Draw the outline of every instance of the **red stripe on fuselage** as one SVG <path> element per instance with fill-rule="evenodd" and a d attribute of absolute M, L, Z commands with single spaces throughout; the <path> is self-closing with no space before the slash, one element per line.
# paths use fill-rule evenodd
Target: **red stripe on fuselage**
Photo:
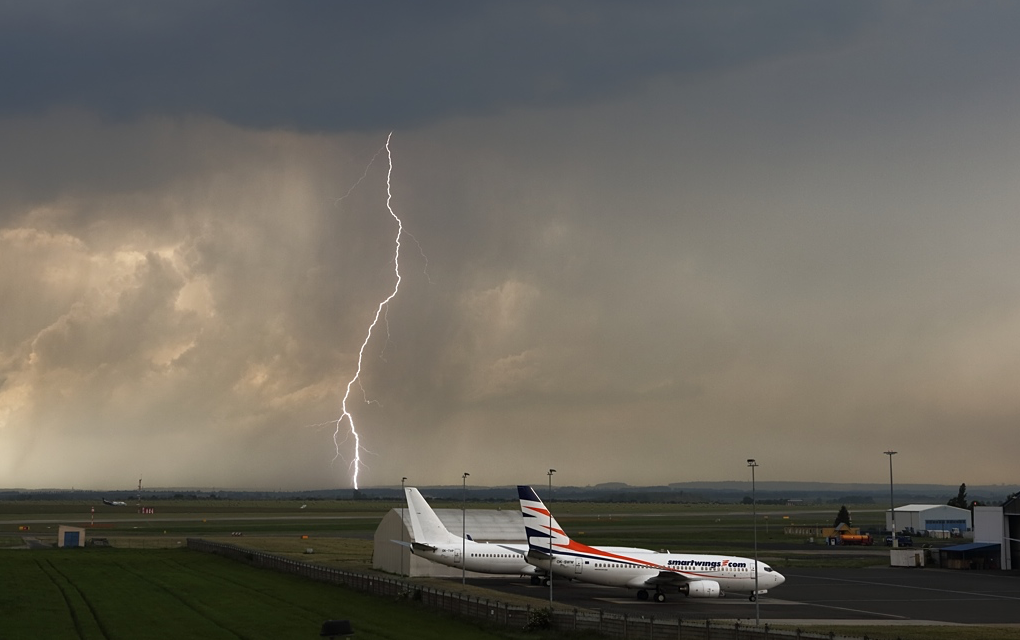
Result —
<path fill-rule="evenodd" d="M 592 555 L 598 558 L 622 561 L 658 569 L 666 570 L 670 570 L 669 568 L 650 562 L 608 552 L 582 544 L 570 539 L 567 545 L 558 545 L 554 544 L 555 547 L 579 553 L 584 553 Z"/>

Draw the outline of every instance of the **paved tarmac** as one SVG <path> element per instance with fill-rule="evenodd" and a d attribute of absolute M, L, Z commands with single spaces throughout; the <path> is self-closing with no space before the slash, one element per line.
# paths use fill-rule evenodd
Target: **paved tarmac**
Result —
<path fill-rule="evenodd" d="M 809 624 L 812 620 L 819 623 L 876 624 L 945 624 L 1020 625 L 1020 575 L 1015 573 L 877 567 L 862 569 L 790 569 L 783 572 L 787 579 L 784 584 L 758 599 L 758 612 L 762 622 Z M 576 607 L 660 618 L 755 620 L 755 605 L 744 596 L 735 595 L 714 599 L 688 598 L 678 593 L 667 593 L 667 602 L 637 601 L 633 592 L 623 589 L 554 580 L 553 597 L 556 602 Z M 532 586 L 525 580 L 477 579 L 475 583 L 499 590 L 537 598 L 548 599 L 548 587 Z"/>

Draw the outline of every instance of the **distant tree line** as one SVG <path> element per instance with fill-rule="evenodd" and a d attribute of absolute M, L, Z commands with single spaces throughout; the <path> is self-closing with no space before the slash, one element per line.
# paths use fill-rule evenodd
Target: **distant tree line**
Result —
<path fill-rule="evenodd" d="M 751 504 L 752 499 L 744 486 L 729 488 L 666 486 L 632 487 L 619 482 L 592 486 L 554 486 L 550 495 L 545 495 L 544 485 L 538 484 L 536 488 L 544 499 L 554 502 L 588 502 L 674 504 Z M 285 490 L 276 491 L 221 489 L 209 490 L 173 488 L 149 490 L 143 499 L 147 501 L 168 500 L 329 500 L 404 501 L 400 486 L 359 489 Z M 794 500 L 803 504 L 828 505 L 887 504 L 888 486 L 873 492 L 863 489 L 852 495 L 823 489 L 764 489 L 759 485 L 756 494 L 758 503 L 764 505 L 785 505 Z M 0 489 L 0 500 L 97 500 L 102 499 L 133 501 L 138 499 L 137 491 L 126 490 L 24 489 Z M 517 500 L 516 486 L 478 487 L 468 486 L 465 499 L 472 502 L 512 502 Z M 957 495 L 944 503 L 970 509 L 977 505 L 1002 503 L 987 487 L 978 489 L 979 496 L 969 496 L 966 484 L 961 484 Z M 937 492 L 923 493 L 897 488 L 896 497 L 900 503 L 943 503 L 951 489 L 943 485 L 931 485 L 944 488 Z M 465 500 L 463 487 L 458 484 L 439 486 L 417 486 L 428 498 L 457 502 Z M 1002 490 L 1011 497 L 1016 489 Z"/>

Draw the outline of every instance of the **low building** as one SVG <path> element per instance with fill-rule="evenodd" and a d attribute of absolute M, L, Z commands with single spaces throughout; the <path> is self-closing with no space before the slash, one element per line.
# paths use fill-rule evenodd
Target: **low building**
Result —
<path fill-rule="evenodd" d="M 943 505 L 911 504 L 895 508 L 895 525 L 898 532 L 909 530 L 916 532 L 927 531 L 951 532 L 957 530 L 961 535 L 972 530 L 971 512 L 967 509 Z M 891 531 L 893 522 L 891 511 L 886 510 L 886 528 Z"/>
<path fill-rule="evenodd" d="M 76 527 L 64 525 L 59 525 L 58 530 L 58 535 L 57 546 L 62 548 L 85 547 L 85 529 L 80 527 Z"/>
<path fill-rule="evenodd" d="M 859 527 L 852 527 L 846 523 L 840 523 L 836 526 L 808 525 L 795 525 L 784 527 L 784 535 L 806 535 L 824 539 L 828 539 L 842 535 L 861 535 L 861 531 Z"/>
<path fill-rule="evenodd" d="M 939 548 L 940 564 L 943 568 L 954 569 L 1001 569 L 999 562 L 1002 544 L 973 542 L 965 544 Z"/>

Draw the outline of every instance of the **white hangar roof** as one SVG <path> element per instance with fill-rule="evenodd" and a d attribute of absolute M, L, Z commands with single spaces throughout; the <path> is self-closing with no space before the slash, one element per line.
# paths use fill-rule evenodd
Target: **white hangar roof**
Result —
<path fill-rule="evenodd" d="M 526 542 L 526 536 L 523 521 L 523 516 L 519 510 L 492 510 L 466 509 L 466 534 L 473 540 L 480 542 Z M 462 518 L 462 511 L 458 509 L 434 509 L 436 514 L 449 531 L 459 536 L 463 527 Z"/>
<path fill-rule="evenodd" d="M 910 504 L 894 508 L 898 512 L 921 512 L 935 510 L 952 510 L 969 513 L 969 510 L 947 505 L 915 504 Z"/>

